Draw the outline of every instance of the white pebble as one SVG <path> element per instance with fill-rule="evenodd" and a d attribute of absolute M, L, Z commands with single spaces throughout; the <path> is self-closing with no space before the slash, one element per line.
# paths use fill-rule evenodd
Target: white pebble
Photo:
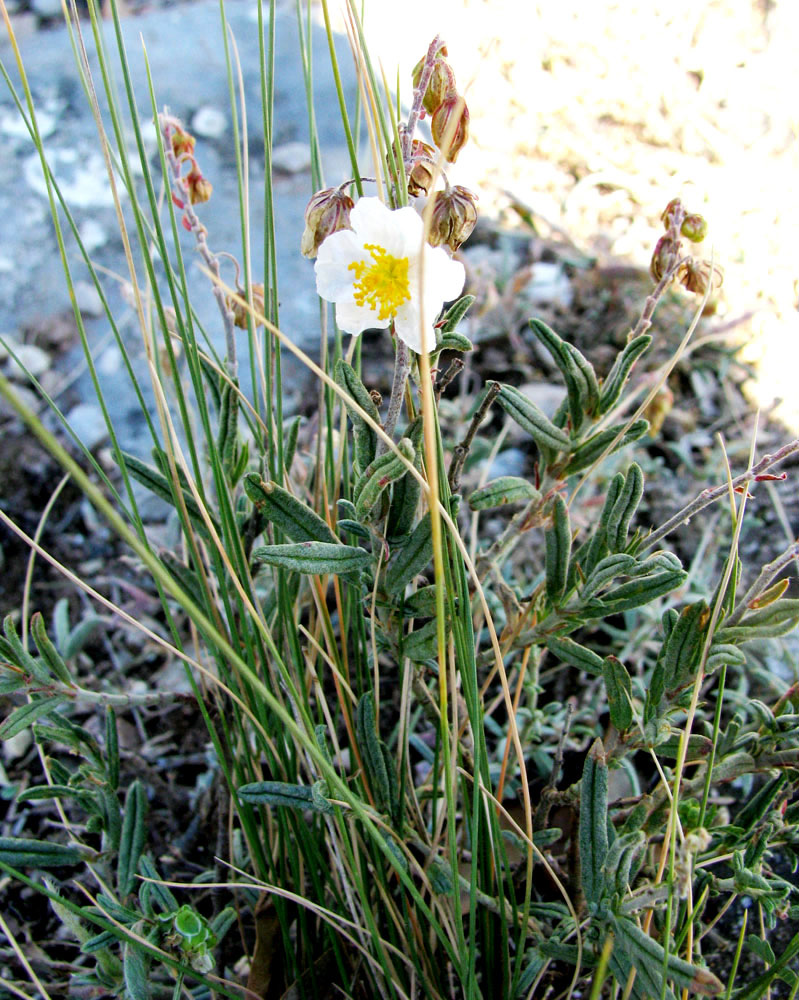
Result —
<path fill-rule="evenodd" d="M 81 314 L 91 317 L 97 317 L 103 315 L 104 309 L 100 295 L 93 283 L 86 281 L 80 280 L 75 282 L 74 288 L 76 301 Z"/>
<path fill-rule="evenodd" d="M 192 118 L 190 130 L 199 137 L 210 139 L 219 139 L 224 135 L 227 129 L 227 116 L 220 110 L 212 106 L 203 106 L 196 111 Z"/>

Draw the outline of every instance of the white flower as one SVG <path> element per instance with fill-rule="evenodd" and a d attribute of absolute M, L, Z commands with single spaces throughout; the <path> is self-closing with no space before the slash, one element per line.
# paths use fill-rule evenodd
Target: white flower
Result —
<path fill-rule="evenodd" d="M 441 247 L 433 248 L 423 241 L 423 221 L 412 207 L 391 211 L 376 197 L 362 197 L 349 214 L 351 229 L 334 232 L 321 243 L 315 265 L 317 291 L 322 298 L 336 304 L 336 321 L 342 331 L 356 335 L 369 328 L 387 328 L 393 320 L 397 335 L 415 352 L 422 352 L 422 328 L 426 350 L 435 345 L 434 323 L 444 302 L 457 298 L 462 290 L 465 278 L 464 265 L 451 259 Z"/>

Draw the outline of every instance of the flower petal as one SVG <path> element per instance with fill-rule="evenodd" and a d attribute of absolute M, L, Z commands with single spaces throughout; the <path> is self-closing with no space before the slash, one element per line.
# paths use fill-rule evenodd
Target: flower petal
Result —
<path fill-rule="evenodd" d="M 358 305 L 353 301 L 339 301 L 336 305 L 336 323 L 343 332 L 357 335 L 367 329 L 380 328 L 386 328 L 389 324 L 389 320 L 380 320 L 377 311 Z"/>
<path fill-rule="evenodd" d="M 417 299 L 413 298 L 399 309 L 395 318 L 395 329 L 398 337 L 412 350 L 418 354 L 422 353 L 421 322 Z M 435 335 L 431 323 L 425 333 L 426 346 L 430 349 L 435 345 Z"/>
<path fill-rule="evenodd" d="M 327 301 L 336 302 L 343 298 L 352 298 L 353 273 L 349 266 L 352 262 L 364 259 L 367 255 L 355 232 L 345 230 L 329 235 L 320 246 L 314 267 L 316 276 L 317 293 Z"/>

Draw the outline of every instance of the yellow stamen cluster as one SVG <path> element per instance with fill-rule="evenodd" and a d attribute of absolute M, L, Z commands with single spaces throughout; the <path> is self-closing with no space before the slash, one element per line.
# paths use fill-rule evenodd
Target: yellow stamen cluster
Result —
<path fill-rule="evenodd" d="M 348 268 L 353 271 L 356 279 L 353 285 L 355 302 L 359 306 L 367 305 L 378 312 L 378 318 L 382 321 L 394 317 L 402 304 L 411 299 L 408 272 L 409 258 L 392 256 L 381 246 L 374 244 L 364 244 L 364 248 L 370 252 L 373 262 L 361 261 L 351 263 Z"/>

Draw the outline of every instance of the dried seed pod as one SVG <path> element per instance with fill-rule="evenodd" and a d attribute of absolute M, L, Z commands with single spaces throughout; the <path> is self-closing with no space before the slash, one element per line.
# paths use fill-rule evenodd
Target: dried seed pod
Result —
<path fill-rule="evenodd" d="M 473 231 L 477 220 L 476 196 L 468 189 L 462 186 L 455 186 L 435 193 L 433 197 L 433 207 L 428 241 L 432 246 L 447 245 L 454 253 Z"/>
<path fill-rule="evenodd" d="M 233 316 L 234 326 L 246 330 L 248 325 L 249 310 L 243 305 L 229 296 L 226 296 L 226 304 Z M 264 286 L 260 283 L 252 283 L 252 304 L 256 313 L 263 315 L 265 303 L 264 296 Z M 237 285 L 237 295 L 243 299 L 247 298 L 246 290 Z M 259 325 L 258 320 L 254 317 L 255 326 Z"/>
<path fill-rule="evenodd" d="M 650 274 L 656 282 L 660 281 L 675 263 L 680 252 L 680 243 L 667 235 L 660 237 L 655 247 L 650 264 Z"/>
<path fill-rule="evenodd" d="M 314 194 L 309 202 L 305 212 L 305 227 L 301 241 L 301 251 L 304 256 L 310 258 L 315 257 L 322 242 L 332 233 L 350 228 L 350 212 L 354 206 L 353 200 L 341 187 L 324 189 Z"/>
<path fill-rule="evenodd" d="M 194 204 L 207 202 L 210 199 L 213 189 L 211 182 L 206 179 L 199 169 L 195 166 L 186 176 L 184 180 L 188 191 L 190 204 Z"/>
<path fill-rule="evenodd" d="M 700 295 L 705 295 L 709 286 L 711 295 L 716 293 L 720 289 L 723 282 L 723 273 L 720 267 L 707 260 L 694 258 L 688 258 L 681 263 L 677 273 L 677 279 L 687 291 Z"/>
<path fill-rule="evenodd" d="M 447 96 L 456 89 L 456 85 L 454 73 L 443 57 L 447 54 L 446 46 L 442 46 L 439 50 L 434 61 L 431 74 L 423 98 L 423 107 L 431 116 Z M 418 88 L 425 67 L 426 57 L 417 63 L 412 73 L 413 87 Z"/>
<path fill-rule="evenodd" d="M 433 141 L 439 149 L 443 149 L 445 138 L 452 134 L 445 151 L 445 157 L 449 162 L 454 163 L 460 151 L 467 141 L 469 136 L 469 112 L 465 101 L 455 92 L 451 92 L 436 109 L 433 115 L 431 123 L 431 130 Z"/>

